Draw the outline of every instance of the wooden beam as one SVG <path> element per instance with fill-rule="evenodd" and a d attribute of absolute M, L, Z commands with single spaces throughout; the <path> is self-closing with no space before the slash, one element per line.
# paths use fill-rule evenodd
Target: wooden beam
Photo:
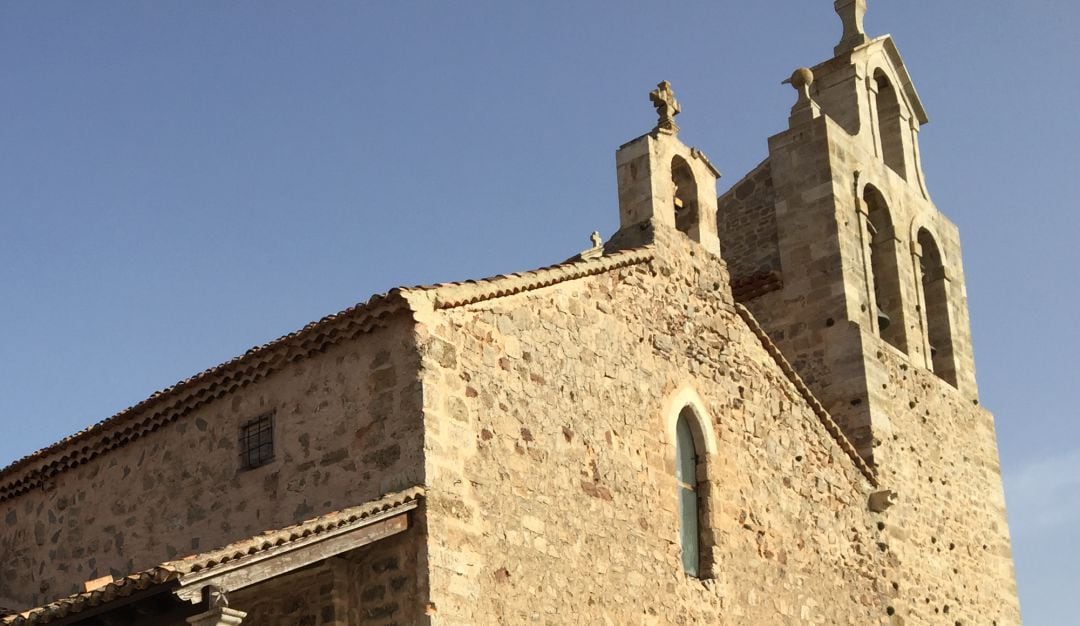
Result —
<path fill-rule="evenodd" d="M 229 592 L 235 591 L 290 572 L 405 531 L 409 528 L 408 511 L 416 507 L 415 501 L 408 509 L 396 508 L 382 515 L 365 520 L 366 524 L 350 527 L 300 540 L 222 565 L 181 577 L 179 583 L 179 588 L 174 591 L 175 596 L 193 603 L 202 601 L 204 587 L 214 586 Z"/>

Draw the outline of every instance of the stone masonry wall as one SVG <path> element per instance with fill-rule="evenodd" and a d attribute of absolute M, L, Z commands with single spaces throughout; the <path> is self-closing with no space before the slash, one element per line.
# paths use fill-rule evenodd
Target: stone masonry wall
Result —
<path fill-rule="evenodd" d="M 774 208 L 782 276 L 782 288 L 745 303 L 866 459 L 872 459 L 872 433 L 866 399 L 864 366 L 857 324 L 869 318 L 868 309 L 857 295 L 866 288 L 859 267 L 852 267 L 844 250 L 849 240 L 840 234 L 856 216 L 853 203 L 850 212 L 838 208 L 838 198 L 848 199 L 853 192 L 834 178 L 834 156 L 829 152 L 833 135 L 845 132 L 828 118 L 820 117 L 769 139 L 769 161 L 776 203 Z M 738 249 L 724 252 L 725 258 L 733 258 Z"/>
<path fill-rule="evenodd" d="M 888 551 L 899 559 L 897 612 L 910 624 L 984 625 L 1011 626 L 1021 624 L 1019 611 L 993 416 L 928 370 L 912 365 L 875 336 L 866 336 L 873 407 L 886 413 L 892 429 L 885 435 L 878 454 L 882 485 L 898 492 L 900 502 L 884 515 Z"/>
<path fill-rule="evenodd" d="M 870 486 L 734 311 L 724 265 L 681 236 L 661 231 L 657 260 L 527 293 L 433 313 L 420 327 L 424 364 L 431 598 L 434 624 L 797 624 L 886 624 L 891 588 L 881 574 L 893 561 L 881 549 L 876 517 L 866 509 Z M 688 389 L 700 396 L 711 448 L 701 477 L 708 501 L 705 536 L 711 571 L 704 581 L 685 575 L 680 564 L 673 436 L 675 419 Z"/>
<path fill-rule="evenodd" d="M 761 272 L 781 271 L 775 208 L 775 199 L 770 162 L 766 160 L 718 199 L 718 231 L 722 253 L 732 277 L 739 278 Z"/>
<path fill-rule="evenodd" d="M 163 428 L 55 477 L 53 486 L 0 503 L 0 597 L 9 597 L 29 608 L 81 590 L 81 582 L 110 574 L 117 577 L 161 563 L 378 497 L 384 493 L 423 483 L 418 363 L 409 316 L 398 314 L 387 327 L 290 364 L 283 370 L 206 405 Z M 272 463 L 246 472 L 239 467 L 238 434 L 241 424 L 270 410 L 275 411 L 275 457 Z"/>

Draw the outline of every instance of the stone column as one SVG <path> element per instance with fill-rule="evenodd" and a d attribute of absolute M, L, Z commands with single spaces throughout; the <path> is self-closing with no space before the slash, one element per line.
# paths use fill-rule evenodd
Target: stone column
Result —
<path fill-rule="evenodd" d="M 224 607 L 219 607 L 189 618 L 186 621 L 194 626 L 239 626 L 247 614 L 244 612 Z"/>

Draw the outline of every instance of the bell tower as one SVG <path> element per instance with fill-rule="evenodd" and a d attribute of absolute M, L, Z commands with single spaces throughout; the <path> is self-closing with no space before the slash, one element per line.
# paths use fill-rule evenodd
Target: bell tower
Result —
<path fill-rule="evenodd" d="M 745 305 L 875 472 L 881 490 L 868 505 L 878 520 L 877 546 L 897 563 L 880 581 L 895 593 L 888 611 L 891 624 L 1019 624 L 1019 612 L 993 416 L 979 405 L 958 228 L 932 203 L 923 172 L 918 139 L 928 117 L 892 37 L 870 38 L 863 29 L 867 0 L 835 0 L 844 30 L 831 58 L 811 68 L 799 68 L 787 81 L 798 92 L 785 130 L 768 139 L 768 158 L 718 199 L 718 238 L 732 278 L 733 297 Z"/>
<path fill-rule="evenodd" d="M 798 93 L 785 130 L 769 139 L 769 158 L 718 200 L 719 237 L 737 294 L 753 312 L 868 461 L 881 461 L 875 448 L 892 430 L 891 418 L 874 403 L 886 377 L 877 354 L 884 351 L 909 367 L 932 372 L 937 380 L 972 403 L 977 397 L 958 230 L 931 202 L 922 169 L 917 135 L 928 118 L 892 37 L 869 38 L 863 28 L 867 0 L 836 0 L 835 8 L 843 23 L 843 34 L 832 58 L 811 68 L 800 68 L 787 81 Z"/>

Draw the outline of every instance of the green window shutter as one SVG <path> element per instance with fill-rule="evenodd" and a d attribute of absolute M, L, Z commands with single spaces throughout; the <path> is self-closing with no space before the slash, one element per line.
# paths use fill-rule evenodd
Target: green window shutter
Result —
<path fill-rule="evenodd" d="M 679 493 L 680 537 L 682 559 L 684 571 L 691 576 L 698 576 L 700 557 L 699 543 L 700 539 L 697 488 L 697 455 L 690 426 L 685 416 L 680 416 L 677 425 L 677 433 L 676 452 L 677 456 L 676 475 Z"/>

